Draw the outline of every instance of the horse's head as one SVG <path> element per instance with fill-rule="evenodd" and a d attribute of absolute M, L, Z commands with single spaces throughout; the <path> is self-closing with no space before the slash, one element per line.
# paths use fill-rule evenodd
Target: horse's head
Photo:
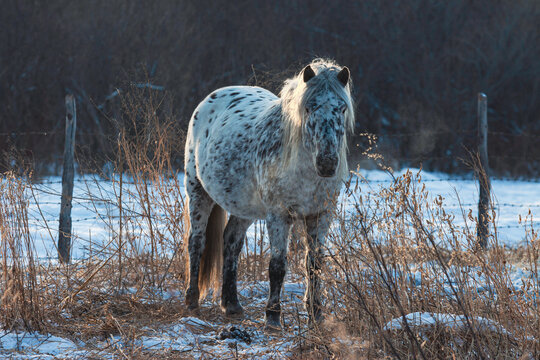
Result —
<path fill-rule="evenodd" d="M 313 161 L 317 174 L 321 177 L 332 177 L 337 176 L 341 161 L 345 161 L 346 145 L 345 134 L 350 122 L 353 118 L 352 107 L 348 85 L 350 74 L 348 68 L 344 67 L 340 70 L 326 68 L 317 74 L 308 64 L 303 71 L 303 80 L 306 86 L 306 97 L 303 103 L 303 137 L 305 146 L 311 151 Z"/>

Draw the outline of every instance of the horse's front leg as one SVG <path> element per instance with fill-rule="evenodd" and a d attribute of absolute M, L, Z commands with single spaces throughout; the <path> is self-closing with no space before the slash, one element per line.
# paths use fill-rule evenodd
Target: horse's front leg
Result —
<path fill-rule="evenodd" d="M 280 317 L 281 313 L 280 299 L 280 295 L 287 266 L 287 254 L 289 233 L 292 223 L 292 218 L 287 214 L 278 215 L 272 214 L 267 217 L 266 222 L 270 241 L 271 255 L 269 266 L 269 272 L 270 292 L 266 308 L 266 327 L 269 329 L 281 329 Z"/>
<path fill-rule="evenodd" d="M 316 215 L 305 216 L 307 236 L 306 241 L 306 251 L 305 262 L 307 275 L 307 279 L 305 295 L 305 303 L 309 318 L 309 323 L 320 322 L 322 315 L 322 311 L 320 295 L 320 280 L 319 276 L 323 260 L 325 238 L 330 224 L 331 218 L 327 211 Z"/>

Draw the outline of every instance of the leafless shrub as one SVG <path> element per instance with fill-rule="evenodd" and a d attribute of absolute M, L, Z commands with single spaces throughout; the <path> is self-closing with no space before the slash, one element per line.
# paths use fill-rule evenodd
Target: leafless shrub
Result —
<path fill-rule="evenodd" d="M 397 178 L 388 188 L 381 187 L 376 193 L 374 201 L 368 202 L 364 197 L 373 195 L 349 191 L 346 201 L 351 201 L 355 209 L 350 215 L 342 211 L 337 215 L 340 223 L 339 229 L 331 235 L 328 250 L 329 260 L 323 274 L 328 284 L 326 294 L 329 320 L 318 329 L 311 340 L 313 344 L 339 357 L 349 356 L 370 358 L 388 355 L 400 358 L 520 358 L 536 358 L 540 350 L 539 343 L 538 312 L 534 311 L 540 288 L 533 254 L 538 255 L 537 236 L 532 228 L 528 233 L 530 238 L 526 258 L 531 270 L 524 289 L 515 288 L 510 278 L 511 264 L 506 260 L 509 251 L 498 244 L 496 232 L 491 235 L 488 251 L 477 250 L 476 229 L 456 227 L 452 216 L 445 211 L 441 198 L 430 199 L 419 174 L 409 173 Z M 432 314 L 444 314 L 446 321 L 417 321 L 423 312 L 424 319 Z M 473 225 L 477 220 L 470 214 L 463 214 Z"/>

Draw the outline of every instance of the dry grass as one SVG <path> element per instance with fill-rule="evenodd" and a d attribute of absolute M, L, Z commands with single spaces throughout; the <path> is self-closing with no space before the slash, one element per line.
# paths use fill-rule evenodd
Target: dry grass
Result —
<path fill-rule="evenodd" d="M 435 358 L 534 359 L 540 356 L 540 333 L 538 260 L 540 243 L 535 229 L 528 228 L 526 245 L 519 249 L 510 250 L 500 246 L 494 232 L 487 250 L 476 249 L 476 228 L 458 228 L 437 197 L 432 201 L 423 185 L 420 174 L 407 173 L 389 186 L 368 192 L 362 178 L 354 177 L 336 211 L 337 226 L 331 231 L 327 243 L 327 262 L 322 272 L 327 319 L 315 329 L 306 329 L 306 313 L 297 301 L 284 304 L 285 329 L 280 337 L 269 339 L 269 345 L 291 341 L 287 353 L 274 352 L 270 357 L 315 358 Z M 87 183 L 89 206 L 109 228 L 109 242 L 101 246 L 88 240 L 87 256 L 68 265 L 37 260 L 28 220 L 28 211 L 34 188 L 30 180 L 7 173 L 0 180 L 1 281 L 0 322 L 3 329 L 39 331 L 81 341 L 96 358 L 113 354 L 123 358 L 190 358 L 194 354 L 167 349 L 146 349 L 136 340 L 141 336 L 176 323 L 187 315 L 182 302 L 185 280 L 183 199 L 177 174 L 170 159 L 182 151 L 175 147 L 181 134 L 174 126 L 174 117 L 160 109 L 161 100 L 141 90 L 124 96 L 124 112 L 118 120 L 117 156 L 114 160 L 114 174 L 106 187 L 99 181 Z M 264 224 L 257 223 L 255 239 L 242 251 L 239 276 L 245 288 L 267 279 L 266 272 L 268 261 Z M 386 327 L 388 322 L 414 312 L 424 312 L 462 315 L 461 322 L 417 325 L 411 319 L 399 329 Z M 302 229 L 298 228 L 291 243 L 289 281 L 303 279 Z M 245 300 L 247 319 L 242 324 L 255 332 L 262 330 L 263 303 Z M 227 324 L 216 305 L 202 308 L 199 317 L 221 326 Z M 523 267 L 529 274 L 521 289 L 515 288 L 510 279 L 511 265 Z M 199 344 L 199 355 L 210 358 L 217 356 Z M 251 357 L 231 348 L 230 357 L 246 358 Z M 110 213 L 100 213 L 99 203 L 111 205 Z M 192 329 L 200 334 L 220 329 L 203 327 Z M 50 224 L 51 241 L 55 241 L 54 225 Z M 476 221 L 472 214 L 463 214 L 472 224 Z M 495 326 L 490 327 L 479 317 L 492 320 Z"/>
<path fill-rule="evenodd" d="M 527 246 L 517 251 L 506 249 L 498 244 L 496 233 L 491 236 L 487 250 L 478 250 L 475 228 L 457 228 L 451 215 L 446 213 L 440 198 L 430 202 L 420 175 L 409 173 L 395 180 L 390 187 L 380 189 L 376 195 L 376 201 L 367 202 L 363 196 L 354 199 L 355 212 L 349 216 L 339 213 L 340 230 L 330 235 L 327 268 L 323 273 L 328 286 L 326 303 L 331 314 L 329 326 L 322 327 L 320 341 L 328 340 L 328 334 L 340 333 L 343 340 L 326 342 L 326 346 L 342 356 L 348 355 L 372 357 L 389 355 L 400 358 L 509 358 L 537 358 L 540 350 L 538 341 L 540 318 L 537 308 L 540 288 L 538 268 L 539 242 L 534 229 L 529 229 Z M 423 312 L 462 315 L 461 320 L 432 326 L 428 324 L 417 325 L 411 319 L 398 330 L 388 328 L 388 321 L 416 312 Z M 508 260 L 521 252 L 522 266 L 530 271 L 522 289 L 516 289 L 509 278 L 513 263 Z M 494 320 L 495 327 L 487 326 L 484 319 Z M 356 344 L 357 350 L 346 341 Z"/>

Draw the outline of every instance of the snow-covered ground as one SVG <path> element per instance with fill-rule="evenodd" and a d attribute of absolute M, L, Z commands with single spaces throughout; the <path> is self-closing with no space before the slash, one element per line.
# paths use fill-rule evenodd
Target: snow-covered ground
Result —
<path fill-rule="evenodd" d="M 111 239 L 111 223 L 118 214 L 118 207 L 105 200 L 116 202 L 114 188 L 111 184 L 89 176 L 84 176 L 77 179 L 74 191 L 74 202 L 72 211 L 73 231 L 76 238 L 73 245 L 73 259 L 84 258 L 87 254 L 90 243 L 99 244 Z M 518 246 L 525 240 L 525 226 L 519 223 L 520 215 L 524 220 L 530 210 L 533 214 L 540 212 L 540 183 L 521 181 L 492 180 L 492 194 L 495 198 L 496 220 L 499 243 L 512 247 Z M 51 239 L 51 235 L 56 239 L 60 205 L 61 181 L 60 177 L 49 177 L 36 186 L 35 199 L 30 198 L 30 223 L 39 257 L 52 259 L 56 257 L 55 243 Z M 449 213 L 455 215 L 455 225 L 464 227 L 466 219 L 463 215 L 472 210 L 473 214 L 477 213 L 478 191 L 478 182 L 474 180 L 458 179 L 447 174 L 422 172 L 422 179 L 432 199 L 439 195 L 443 197 L 445 210 Z M 389 186 L 391 179 L 390 175 L 382 171 L 360 171 L 365 180 L 361 184 L 362 192 L 375 191 L 381 187 Z M 135 213 L 141 213 L 140 206 L 134 203 L 124 191 L 125 208 L 130 209 Z M 253 225 L 248 231 L 248 238 L 253 238 L 258 231 Z M 533 224 L 538 228 L 540 221 L 533 219 Z M 159 219 L 160 213 L 152 214 Z M 179 181 L 183 185 L 183 178 Z M 96 200 L 90 202 L 91 197 Z M 36 207 L 36 200 L 40 208 Z M 413 174 L 418 171 L 413 169 Z M 118 190 L 116 185 L 116 195 Z"/>
<path fill-rule="evenodd" d="M 211 349 L 213 354 L 234 355 L 235 350 L 244 355 L 278 357 L 292 344 L 288 339 L 276 340 L 269 335 L 253 330 L 249 333 L 252 342 L 248 344 L 243 340 L 222 338 L 223 324 L 209 323 L 195 317 L 187 317 L 175 324 L 158 332 L 149 329 L 146 335 L 139 338 L 136 345 L 151 349 L 169 349 L 180 355 L 186 352 L 195 357 L 201 357 L 206 350 Z M 73 259 L 85 259 L 91 251 L 103 247 L 112 239 L 117 225 L 119 210 L 117 206 L 118 186 L 91 176 L 83 176 L 76 179 L 72 214 L 74 239 L 73 246 Z M 492 180 L 492 193 L 496 201 L 498 237 L 499 242 L 509 247 L 517 247 L 525 240 L 526 228 L 518 221 L 540 211 L 540 182 Z M 58 230 L 58 216 L 60 208 L 61 178 L 49 177 L 34 186 L 33 194 L 29 193 L 29 223 L 37 254 L 41 261 L 55 261 L 57 252 L 55 242 Z M 0 357 L 7 356 L 14 358 L 82 358 L 92 355 L 84 344 L 50 335 L 8 332 L 0 332 Z M 445 174 L 422 172 L 422 178 L 431 198 L 442 196 L 445 210 L 455 216 L 455 224 L 460 227 L 467 224 L 466 214 L 471 210 L 476 215 L 478 196 L 478 182 L 473 180 L 459 179 Z M 365 193 L 389 186 L 392 176 L 381 171 L 361 171 L 361 191 Z M 240 286 L 242 296 L 253 300 L 253 304 L 262 312 L 267 291 L 267 283 Z M 134 185 L 127 184 L 124 190 L 124 213 L 136 217 L 142 213 L 141 207 L 129 193 L 135 192 Z M 284 291 L 284 303 L 301 304 L 302 285 L 295 283 L 286 283 Z M 426 317 L 430 321 L 448 321 L 457 323 L 461 320 L 449 315 L 430 314 L 417 316 L 413 320 Z M 172 231 L 159 220 L 163 215 L 158 205 L 151 209 L 153 217 L 165 236 Z M 255 247 L 254 240 L 260 234 L 260 223 L 248 229 L 248 244 Z M 113 337 L 103 342 L 102 347 L 118 347 L 127 346 Z M 516 268 L 511 277 L 518 287 L 522 274 L 522 269 Z M 179 195 L 173 191 L 167 200 L 172 203 L 182 200 L 171 198 Z M 389 323 L 387 327 L 400 327 L 399 319 Z M 537 228 L 540 223 L 532 218 L 532 224 Z M 142 228 L 140 233 L 143 238 L 146 230 Z M 354 204 L 347 204 L 346 208 L 352 209 Z"/>
<path fill-rule="evenodd" d="M 183 317 L 172 324 L 160 326 L 156 328 L 142 328 L 142 334 L 130 341 L 118 335 L 103 339 L 93 339 L 87 342 L 72 340 L 48 334 L 0 331 L 0 358 L 21 359 L 84 359 L 88 358 L 109 359 L 119 358 L 114 353 L 127 354 L 126 359 L 134 349 L 152 354 L 166 354 L 186 358 L 235 358 L 236 353 L 245 358 L 270 359 L 281 359 L 286 357 L 294 343 L 292 338 L 286 334 L 269 334 L 263 331 L 262 314 L 268 291 L 269 283 L 265 281 L 257 283 L 239 283 L 240 299 L 247 313 L 254 311 L 255 315 L 243 320 L 224 320 L 218 315 L 213 322 L 194 316 Z M 292 313 L 291 307 L 299 307 L 304 291 L 304 284 L 288 282 L 284 285 L 282 296 L 282 305 L 285 311 Z M 201 313 L 209 311 L 218 305 L 212 303 L 201 305 Z M 299 329 L 293 328 L 291 334 Z"/>

